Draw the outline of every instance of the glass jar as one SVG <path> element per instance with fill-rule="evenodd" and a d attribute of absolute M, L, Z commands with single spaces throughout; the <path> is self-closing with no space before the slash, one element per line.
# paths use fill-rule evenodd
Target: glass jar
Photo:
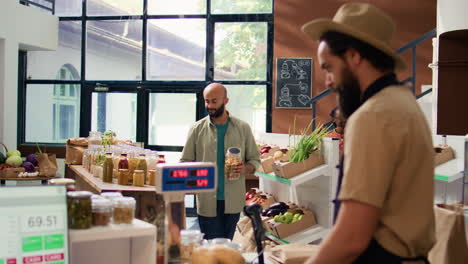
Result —
<path fill-rule="evenodd" d="M 103 165 L 103 182 L 112 183 L 113 181 L 113 162 L 112 153 L 106 153 L 106 154 Z"/>
<path fill-rule="evenodd" d="M 106 199 L 92 199 L 92 225 L 97 226 L 105 226 L 109 224 L 111 219 L 112 213 L 112 204 L 110 200 Z"/>
<path fill-rule="evenodd" d="M 155 186 L 155 175 L 156 171 L 153 169 L 152 169 L 148 171 L 148 175 L 147 180 L 148 185 Z"/>
<path fill-rule="evenodd" d="M 104 192 L 100 194 L 102 195 L 101 196 L 112 201 L 113 200 L 117 198 L 123 197 L 123 195 L 119 192 Z"/>
<path fill-rule="evenodd" d="M 127 158 L 127 154 L 126 153 L 122 153 L 120 156 L 120 159 L 118 165 L 118 169 L 127 169 L 128 171 L 129 167 L 129 163 Z"/>
<path fill-rule="evenodd" d="M 235 147 L 231 147 L 227 149 L 225 160 L 225 174 L 228 180 L 238 180 L 240 177 L 240 173 L 236 173 L 232 172 L 234 167 L 235 167 L 242 164 L 242 159 L 241 152 L 240 148 Z"/>
<path fill-rule="evenodd" d="M 118 184 L 121 185 L 129 185 L 129 170 L 127 169 L 119 169 L 117 174 L 118 180 Z"/>
<path fill-rule="evenodd" d="M 142 185 L 146 184 L 147 171 L 147 167 L 146 156 L 145 154 L 139 154 L 139 156 L 138 161 L 136 166 L 136 170 L 141 170 L 143 171 L 144 179 L 144 184 Z"/>
<path fill-rule="evenodd" d="M 161 163 L 166 163 L 165 156 L 166 155 L 159 155 L 158 164 Z"/>
<path fill-rule="evenodd" d="M 147 169 L 150 170 L 155 170 L 159 159 L 159 155 L 158 155 L 157 151 L 150 151 L 147 155 L 146 153 Z"/>
<path fill-rule="evenodd" d="M 135 199 L 132 197 L 118 197 L 120 198 L 115 198 L 113 201 L 113 223 L 116 224 L 131 224 L 134 218 L 134 215 L 136 203 Z"/>
<path fill-rule="evenodd" d="M 143 187 L 145 182 L 145 175 L 143 170 L 135 170 L 133 174 L 133 186 L 136 186 Z"/>
<path fill-rule="evenodd" d="M 57 179 L 51 179 L 47 182 L 51 185 L 62 185 L 66 186 L 66 188 L 67 192 L 71 191 L 75 191 L 75 180 L 67 178 L 61 178 Z"/>
<path fill-rule="evenodd" d="M 91 197 L 92 193 L 85 191 L 72 191 L 67 193 L 67 198 L 68 220 L 68 227 L 72 229 L 87 229 L 91 227 L 92 223 L 92 212 Z"/>
<path fill-rule="evenodd" d="M 189 261 L 193 251 L 197 248 L 201 246 L 201 242 L 203 235 L 199 230 L 191 230 L 183 229 L 185 230 L 181 230 L 181 262 L 185 262 Z"/>
<path fill-rule="evenodd" d="M 101 145 L 102 139 L 102 133 L 97 131 L 90 131 L 89 133 L 88 140 L 88 144 L 89 146 L 94 145 Z"/>

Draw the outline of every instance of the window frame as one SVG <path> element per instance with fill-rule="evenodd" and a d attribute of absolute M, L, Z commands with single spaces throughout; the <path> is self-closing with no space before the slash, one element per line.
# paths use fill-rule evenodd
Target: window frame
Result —
<path fill-rule="evenodd" d="M 80 79 L 72 81 L 57 80 L 27 79 L 27 54 L 24 50 L 19 52 L 18 99 L 18 135 L 17 140 L 18 148 L 31 152 L 36 151 L 36 143 L 25 141 L 25 127 L 26 85 L 31 84 L 78 84 L 80 88 L 80 104 L 79 137 L 87 137 L 91 127 L 91 104 L 93 92 L 102 92 L 108 88 L 108 92 L 128 91 L 137 92 L 137 109 L 136 142 L 144 142 L 145 148 L 153 149 L 159 151 L 181 151 L 184 146 L 148 145 L 149 93 L 195 93 L 197 98 L 196 121 L 206 116 L 202 92 L 204 87 L 210 83 L 215 81 L 214 76 L 214 46 L 215 24 L 225 22 L 267 22 L 267 55 L 266 80 L 261 81 L 241 80 L 219 80 L 220 83 L 228 85 L 232 84 L 243 85 L 266 85 L 266 132 L 272 132 L 272 94 L 273 60 L 274 8 L 274 0 L 272 0 L 272 13 L 248 14 L 211 14 L 211 0 L 206 0 L 207 6 L 206 14 L 188 15 L 147 15 L 148 0 L 143 0 L 143 14 L 132 16 L 86 16 L 86 10 L 87 0 L 82 0 L 82 16 L 73 16 L 59 17 L 59 21 L 81 21 L 81 60 Z M 148 19 L 180 19 L 194 18 L 206 19 L 205 81 L 165 81 L 147 80 L 147 29 Z M 125 20 L 142 20 L 142 33 L 141 80 L 131 81 L 86 80 L 86 27 L 88 21 L 97 20 Z M 55 151 L 60 158 L 65 156 L 64 143 L 40 143 L 41 146 L 47 146 L 48 150 Z"/>

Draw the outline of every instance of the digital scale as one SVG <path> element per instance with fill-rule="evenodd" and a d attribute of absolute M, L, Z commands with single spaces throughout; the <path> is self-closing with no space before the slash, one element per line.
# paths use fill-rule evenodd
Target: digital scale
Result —
<path fill-rule="evenodd" d="M 180 235 L 180 231 L 186 228 L 184 198 L 185 194 L 189 193 L 194 194 L 204 192 L 212 192 L 216 190 L 217 182 L 217 168 L 215 163 L 209 162 L 184 162 L 186 163 L 168 164 L 158 164 L 156 170 L 155 188 L 158 193 L 162 193 L 165 203 L 165 242 L 164 249 L 165 247 L 164 263 L 180 263 L 179 259 L 181 251 L 180 244 L 181 240 Z"/>

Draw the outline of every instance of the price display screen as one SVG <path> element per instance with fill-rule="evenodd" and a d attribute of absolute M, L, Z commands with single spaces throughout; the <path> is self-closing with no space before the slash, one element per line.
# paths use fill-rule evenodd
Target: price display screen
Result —
<path fill-rule="evenodd" d="M 28 264 L 38 263 L 61 264 L 68 264 L 68 237 L 67 220 L 66 191 L 65 186 L 24 186 L 20 187 L 5 187 L 0 189 L 0 264 Z"/>
<path fill-rule="evenodd" d="M 181 165 L 180 167 L 164 167 L 162 170 L 162 191 L 186 191 L 207 190 L 215 188 L 215 167 L 191 167 L 189 166 L 185 167 Z"/>

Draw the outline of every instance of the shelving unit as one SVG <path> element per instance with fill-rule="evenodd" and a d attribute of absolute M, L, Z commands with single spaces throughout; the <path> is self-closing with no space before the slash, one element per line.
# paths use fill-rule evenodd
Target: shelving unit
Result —
<path fill-rule="evenodd" d="M 323 238 L 328 232 L 332 226 L 333 212 L 333 206 L 332 201 L 335 195 L 338 173 L 337 167 L 339 160 L 339 154 L 338 139 L 326 138 L 323 141 L 322 148 L 325 164 L 319 166 L 289 179 L 278 177 L 271 173 L 255 173 L 259 178 L 259 187 L 262 191 L 272 194 L 279 201 L 292 201 L 300 206 L 313 210 L 318 224 L 311 228 L 283 239 L 279 239 L 270 234 L 266 234 L 274 240 L 284 243 L 310 243 Z M 266 133 L 256 137 L 262 143 L 279 145 L 281 147 L 286 147 L 290 136 L 286 134 L 270 134 Z"/>
<path fill-rule="evenodd" d="M 134 218 L 132 225 L 115 225 L 111 224 L 103 227 L 94 227 L 84 230 L 69 230 L 70 264 L 76 264 L 84 263 L 91 264 L 105 263 L 124 264 L 151 264 L 155 263 L 156 257 L 156 226 Z"/>
<path fill-rule="evenodd" d="M 467 199 L 468 192 L 466 189 L 468 185 L 464 184 L 463 180 L 464 162 L 465 157 L 464 148 L 464 136 L 446 136 L 446 143 L 455 151 L 455 159 L 451 160 L 436 167 L 434 175 L 435 183 L 435 187 L 436 203 L 453 203 L 463 201 L 463 188 L 465 188 L 465 202 Z M 439 135 L 434 135 L 433 137 L 434 145 L 443 144 L 443 137 Z"/>

